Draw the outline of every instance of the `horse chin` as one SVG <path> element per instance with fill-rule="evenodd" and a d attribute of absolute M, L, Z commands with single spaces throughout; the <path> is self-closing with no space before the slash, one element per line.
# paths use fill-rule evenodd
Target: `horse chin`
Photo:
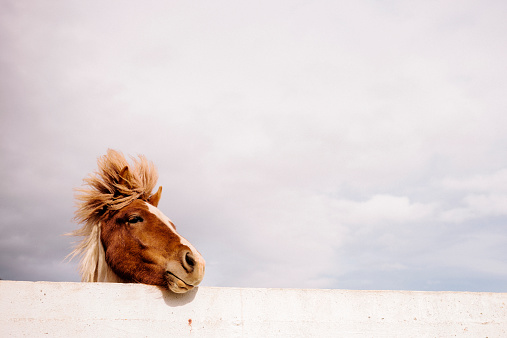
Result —
<path fill-rule="evenodd" d="M 173 274 L 169 272 L 166 275 L 167 285 L 169 290 L 175 293 L 185 293 L 194 288 L 194 286 L 186 283 L 182 280 Z"/>

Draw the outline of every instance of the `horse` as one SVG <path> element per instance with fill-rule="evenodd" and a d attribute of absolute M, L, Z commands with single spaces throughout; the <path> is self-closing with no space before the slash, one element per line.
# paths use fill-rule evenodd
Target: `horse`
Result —
<path fill-rule="evenodd" d="M 198 285 L 204 277 L 205 261 L 199 252 L 185 239 L 177 233 L 174 223 L 157 208 L 161 195 L 162 187 L 152 194 L 158 178 L 157 168 L 142 155 L 137 158 L 131 157 L 132 166 L 121 152 L 109 149 L 106 154 L 98 159 L 98 170 L 84 179 L 84 187 L 76 189 L 77 207 L 74 220 L 83 227 L 70 233 L 70 235 L 83 237 L 69 255 L 71 259 L 77 256 L 81 256 L 79 267 L 82 282 L 97 282 L 140 283 L 159 286 L 170 290 L 175 293 L 185 293 Z"/>

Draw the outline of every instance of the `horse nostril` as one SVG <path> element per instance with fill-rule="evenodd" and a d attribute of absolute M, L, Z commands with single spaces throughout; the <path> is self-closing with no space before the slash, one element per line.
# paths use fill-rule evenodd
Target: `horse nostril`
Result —
<path fill-rule="evenodd" d="M 187 252 L 185 256 L 185 259 L 188 265 L 193 266 L 195 266 L 195 260 L 190 252 Z"/>
<path fill-rule="evenodd" d="M 189 252 L 189 251 L 185 253 L 184 260 L 184 266 L 187 271 L 188 272 L 192 272 L 196 263 L 194 258 L 191 252 Z"/>

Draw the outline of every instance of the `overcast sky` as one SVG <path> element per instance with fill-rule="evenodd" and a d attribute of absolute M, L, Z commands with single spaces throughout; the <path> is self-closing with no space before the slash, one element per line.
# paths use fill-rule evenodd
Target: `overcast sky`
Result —
<path fill-rule="evenodd" d="M 75 229 L 73 191 L 96 166 L 96 161 L 109 147 L 130 155 L 143 154 L 157 166 L 164 191 L 159 208 L 177 224 L 179 232 L 203 254 L 207 262 L 204 286 L 489 291 L 507 293 L 507 1 L 251 1 L 32 1 L 0 0 L 0 231 L 0 278 L 16 280 L 78 281 L 77 262 L 63 262 L 75 239 L 61 235 Z"/>

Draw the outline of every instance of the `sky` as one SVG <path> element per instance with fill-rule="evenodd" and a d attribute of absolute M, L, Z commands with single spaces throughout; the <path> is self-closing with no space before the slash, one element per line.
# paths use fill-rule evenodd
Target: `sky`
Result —
<path fill-rule="evenodd" d="M 97 158 L 111 148 L 133 156 L 143 154 L 157 166 L 163 193 L 159 208 L 178 226 L 178 231 L 202 253 L 207 263 L 203 286 L 273 288 L 329 288 L 336 289 L 507 292 L 507 30 L 507 1 L 403 1 L 399 0 L 321 1 L 67 1 L 30 1 L 0 0 L 0 275 L 1 279 L 39 281 L 80 281 L 76 261 L 64 261 L 77 239 L 63 235 L 79 227 L 73 220 L 75 190 L 96 167 Z"/>

